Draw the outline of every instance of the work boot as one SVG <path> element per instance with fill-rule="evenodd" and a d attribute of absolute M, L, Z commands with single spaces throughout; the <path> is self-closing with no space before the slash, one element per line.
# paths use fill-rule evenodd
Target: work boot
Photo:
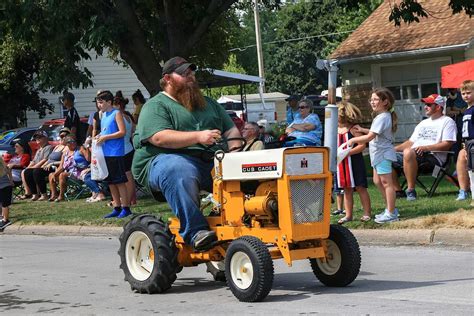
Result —
<path fill-rule="evenodd" d="M 193 248 L 196 250 L 207 250 L 211 246 L 213 242 L 217 241 L 217 237 L 215 232 L 213 231 L 212 231 L 203 230 L 199 231 L 194 235 L 192 245 L 193 243 Z"/>

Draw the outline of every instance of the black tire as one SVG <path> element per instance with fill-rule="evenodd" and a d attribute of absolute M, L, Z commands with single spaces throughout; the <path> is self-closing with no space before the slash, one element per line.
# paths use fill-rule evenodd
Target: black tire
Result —
<path fill-rule="evenodd" d="M 229 247 L 226 252 L 225 261 L 225 273 L 227 284 L 234 295 L 239 301 L 250 302 L 262 301 L 267 296 L 271 289 L 273 281 L 274 273 L 273 261 L 266 245 L 261 242 L 258 238 L 251 236 L 243 236 L 231 242 Z M 251 268 L 252 270 L 243 271 L 244 268 Z M 235 271 L 242 271 L 243 274 L 239 274 Z"/>
<path fill-rule="evenodd" d="M 180 267 L 177 260 L 178 251 L 175 245 L 174 238 L 167 226 L 162 220 L 150 215 L 139 215 L 132 218 L 128 223 L 124 225 L 124 230 L 120 236 L 120 248 L 118 252 L 121 259 L 120 267 L 124 272 L 126 281 L 130 283 L 131 289 L 140 293 L 161 293 L 169 289 L 176 279 L 176 274 Z"/>
<path fill-rule="evenodd" d="M 334 287 L 343 287 L 348 285 L 353 282 L 358 275 L 360 270 L 361 260 L 359 245 L 353 234 L 346 228 L 340 225 L 330 225 L 330 235 L 328 239 L 328 254 L 327 263 L 319 259 L 310 259 L 312 269 L 317 279 L 327 286 Z"/>
<path fill-rule="evenodd" d="M 225 263 L 222 261 L 214 261 L 212 262 L 206 262 L 206 266 L 207 268 L 206 272 L 208 272 L 212 275 L 214 280 L 220 282 L 226 282 L 225 269 Z M 223 268 L 219 266 L 224 265 Z"/>

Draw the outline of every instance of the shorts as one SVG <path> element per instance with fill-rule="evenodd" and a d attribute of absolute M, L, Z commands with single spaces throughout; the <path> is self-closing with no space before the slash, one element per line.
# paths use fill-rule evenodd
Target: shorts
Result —
<path fill-rule="evenodd" d="M 376 171 L 378 175 L 380 175 L 391 174 L 392 170 L 392 161 L 385 159 L 381 161 L 381 162 L 374 166 L 373 167 Z"/>
<path fill-rule="evenodd" d="M 1 206 L 5 208 L 11 205 L 12 203 L 12 194 L 13 188 L 12 186 L 8 186 L 1 189 L 0 190 L 0 200 Z"/>
<path fill-rule="evenodd" d="M 467 169 L 471 171 L 474 170 L 474 140 L 466 140 L 465 143 L 465 149 L 467 153 Z"/>
<path fill-rule="evenodd" d="M 105 157 L 105 159 L 109 175 L 103 180 L 109 184 L 119 184 L 128 182 L 128 180 L 125 173 L 126 173 L 125 168 L 124 158 L 125 157 L 121 156 L 114 157 Z"/>
<path fill-rule="evenodd" d="M 417 156 L 418 170 L 422 173 L 431 173 L 433 170 L 435 166 L 440 165 L 440 163 L 436 157 L 431 154 L 426 154 L 422 156 Z M 397 170 L 403 169 L 403 154 L 398 152 L 397 155 L 397 162 L 393 162 L 393 167 Z"/>
<path fill-rule="evenodd" d="M 125 170 L 127 172 L 131 171 L 132 163 L 133 162 L 134 150 L 133 150 L 124 156 Z"/>

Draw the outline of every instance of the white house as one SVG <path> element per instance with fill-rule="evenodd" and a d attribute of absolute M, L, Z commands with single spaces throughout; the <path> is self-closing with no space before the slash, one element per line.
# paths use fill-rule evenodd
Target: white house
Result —
<path fill-rule="evenodd" d="M 75 96 L 75 106 L 80 116 L 87 116 L 96 110 L 93 100 L 96 94 L 97 90 L 110 90 L 114 95 L 117 90 L 122 90 L 124 97 L 129 98 L 129 103 L 127 107 L 130 112 L 133 112 L 134 107 L 131 95 L 139 88 L 146 99 L 150 96 L 145 88 L 137 78 L 134 72 L 130 68 L 126 68 L 116 63 L 107 57 L 105 52 L 103 56 L 98 56 L 95 52 L 90 52 L 92 59 L 83 61 L 79 67 L 87 67 L 92 73 L 93 86 L 83 89 L 74 89 L 70 90 Z M 62 106 L 58 100 L 63 94 L 54 94 L 48 93 L 40 96 L 48 99 L 54 106 L 54 112 L 41 119 L 36 112 L 30 111 L 27 114 L 27 126 L 30 127 L 40 126 L 45 120 L 63 117 Z"/>

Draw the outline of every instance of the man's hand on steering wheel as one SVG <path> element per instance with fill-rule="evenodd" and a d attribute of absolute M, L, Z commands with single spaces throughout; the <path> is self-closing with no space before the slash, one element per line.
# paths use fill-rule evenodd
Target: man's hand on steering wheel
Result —
<path fill-rule="evenodd" d="M 217 143 L 221 138 L 221 131 L 217 129 L 213 129 L 215 130 L 208 130 L 200 131 L 198 135 L 198 141 L 200 144 L 209 146 Z"/>

